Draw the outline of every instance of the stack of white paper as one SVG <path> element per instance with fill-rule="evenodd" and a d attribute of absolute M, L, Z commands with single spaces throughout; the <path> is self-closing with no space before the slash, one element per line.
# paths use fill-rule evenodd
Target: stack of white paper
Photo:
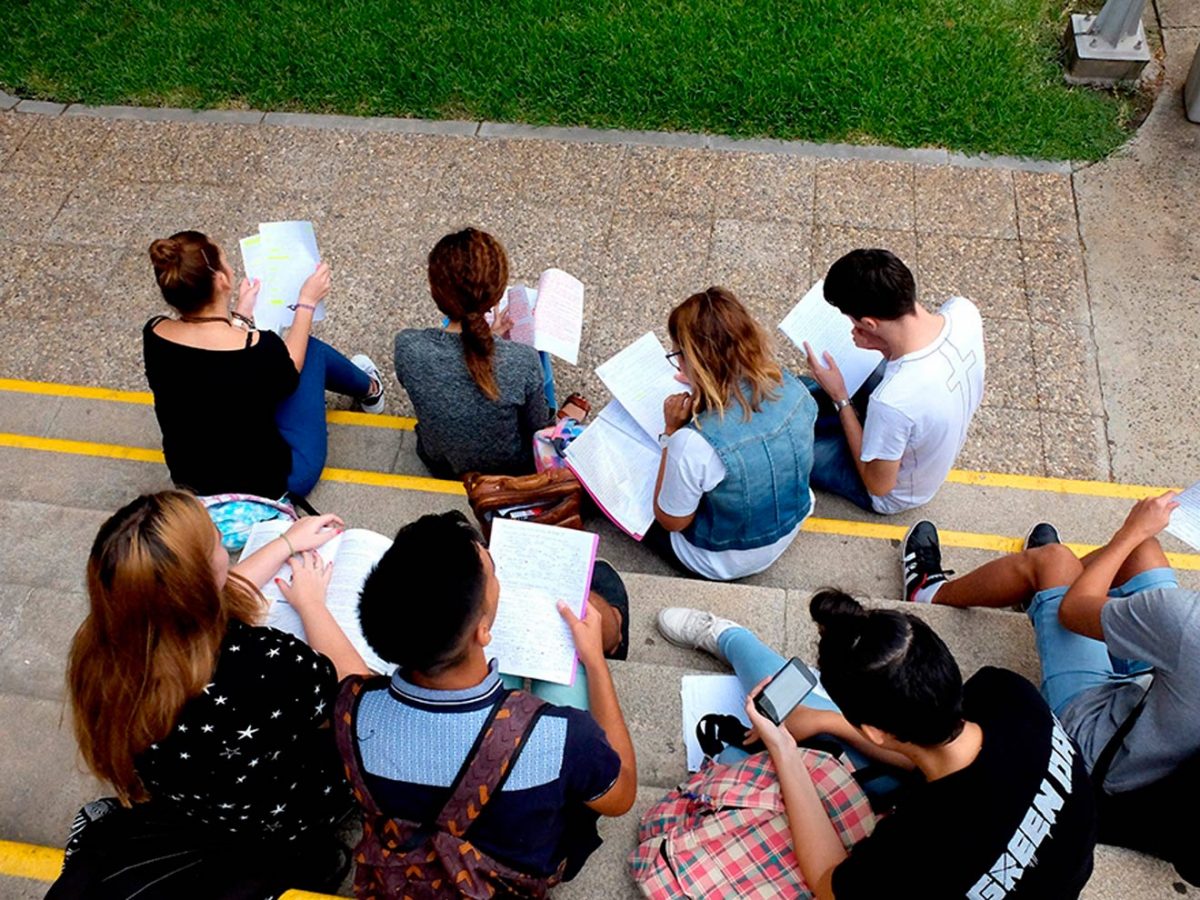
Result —
<path fill-rule="evenodd" d="M 1166 529 L 1168 532 L 1196 549 L 1200 550 L 1200 483 L 1196 483 L 1176 496 L 1179 505 L 1172 513 Z"/>
<path fill-rule="evenodd" d="M 819 361 L 827 351 L 836 362 L 843 376 L 847 390 L 851 396 L 861 387 L 883 358 L 879 351 L 861 349 L 854 344 L 852 337 L 852 324 L 849 318 L 827 302 L 823 295 L 823 279 L 817 282 L 779 324 L 779 329 L 801 350 L 808 341 Z"/>
<path fill-rule="evenodd" d="M 295 312 L 288 307 L 298 302 L 300 290 L 307 278 L 315 271 L 320 259 L 312 223 L 308 221 L 260 222 L 258 234 L 242 239 L 240 243 L 246 278 L 261 280 L 261 286 L 254 310 L 256 326 L 279 333 L 292 324 Z M 325 319 L 325 303 L 321 302 L 314 313 L 314 322 Z"/>
<path fill-rule="evenodd" d="M 687 390 L 687 386 L 676 379 L 677 370 L 666 360 L 666 352 L 654 332 L 646 334 L 595 369 L 597 374 L 608 389 L 653 442 L 665 429 L 663 410 L 664 401 L 669 395 Z"/>
<path fill-rule="evenodd" d="M 573 638 L 556 605 L 561 599 L 579 617 L 584 617 L 599 537 L 589 532 L 499 518 L 493 521 L 489 548 L 500 584 L 498 613 L 491 627 L 492 641 L 485 650 L 489 659 L 496 658 L 502 673 L 568 685 L 575 679 L 577 656 Z"/>

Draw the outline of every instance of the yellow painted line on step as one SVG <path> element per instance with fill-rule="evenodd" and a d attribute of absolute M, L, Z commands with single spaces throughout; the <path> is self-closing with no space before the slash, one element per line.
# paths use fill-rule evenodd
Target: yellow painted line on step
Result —
<path fill-rule="evenodd" d="M 53 882 L 61 872 L 64 854 L 62 850 L 36 845 L 0 840 L 0 876 L 29 879 L 44 882 Z M 288 890 L 281 895 L 281 900 L 340 900 L 333 895 L 297 890 Z"/>
<path fill-rule="evenodd" d="M 52 438 L 44 438 L 18 434 L 0 432 L 0 447 L 4 447 L 83 456 L 164 464 L 163 454 L 157 450 L 119 445 Z M 327 481 L 385 487 L 394 489 L 460 495 L 466 494 L 461 482 L 427 477 L 337 468 L 325 468 L 320 479 Z"/>
<path fill-rule="evenodd" d="M 963 470 L 951 470 L 947 478 L 947 482 L 969 485 L 1103 497 L 1110 498 L 1135 500 L 1159 495 L 1168 490 L 1179 489 L 1157 486 L 1135 485 L 1085 480 Z"/>
<path fill-rule="evenodd" d="M 0 378 L 0 391 L 64 397 L 139 405 L 153 405 L 153 395 L 148 392 L 125 391 L 112 389 L 59 383 Z M 393 430 L 410 431 L 414 429 L 416 422 L 414 418 L 340 410 L 328 410 L 326 416 L 327 422 L 340 425 L 369 427 Z"/>

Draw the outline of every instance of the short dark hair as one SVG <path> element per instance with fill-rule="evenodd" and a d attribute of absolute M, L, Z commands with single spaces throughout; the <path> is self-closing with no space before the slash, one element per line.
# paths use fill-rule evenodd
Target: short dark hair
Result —
<path fill-rule="evenodd" d="M 810 603 L 810 614 L 821 630 L 817 662 L 825 689 L 852 726 L 872 725 L 906 742 L 929 747 L 941 745 L 957 737 L 963 728 L 961 673 L 947 646 L 927 624 L 912 614 L 880 609 L 867 610 L 842 591 L 827 589 L 816 593 Z"/>
<path fill-rule="evenodd" d="M 885 320 L 894 320 L 913 313 L 916 302 L 916 286 L 911 270 L 896 256 L 886 249 L 856 249 L 839 258 L 830 268 L 825 278 L 823 289 L 826 300 L 845 314 L 855 319 L 870 317 Z"/>
<path fill-rule="evenodd" d="M 404 669 L 433 675 L 460 663 L 466 654 L 465 637 L 478 621 L 483 609 L 486 582 L 484 566 L 477 548 L 485 543 L 460 510 L 426 515 L 400 528 L 393 543 L 365 581 L 360 597 L 359 614 L 361 629 L 368 644 L 381 658 Z"/>

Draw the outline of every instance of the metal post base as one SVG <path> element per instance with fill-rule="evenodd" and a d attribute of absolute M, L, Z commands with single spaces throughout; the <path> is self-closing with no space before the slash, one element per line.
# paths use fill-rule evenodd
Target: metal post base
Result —
<path fill-rule="evenodd" d="M 1088 33 L 1095 16 L 1073 14 L 1066 34 L 1067 60 L 1065 79 L 1068 83 L 1108 87 L 1138 79 L 1150 59 L 1150 53 L 1143 26 L 1139 21 L 1136 33 L 1122 38 L 1114 46 L 1098 35 Z"/>

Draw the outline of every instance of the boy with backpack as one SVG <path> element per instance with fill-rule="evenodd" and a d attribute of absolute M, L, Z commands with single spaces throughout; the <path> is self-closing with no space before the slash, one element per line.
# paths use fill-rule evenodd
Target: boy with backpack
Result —
<path fill-rule="evenodd" d="M 398 667 L 391 677 L 345 679 L 333 718 L 337 741 L 364 818 L 363 838 L 355 852 L 357 897 L 543 897 L 548 887 L 574 876 L 600 843 L 595 827 L 599 816 L 621 816 L 633 805 L 637 784 L 634 752 L 605 659 L 603 606 L 626 601 L 620 579 L 608 563 L 597 561 L 587 613 L 582 621 L 559 604 L 576 644 L 581 670 L 576 676 L 582 708 L 547 703 L 542 694 L 568 699 L 573 691 L 535 682 L 532 692 L 511 689 L 484 652 L 502 595 L 493 562 L 479 534 L 458 511 L 423 517 L 403 528 L 364 584 L 359 611 L 363 634 L 375 652 Z"/>
<path fill-rule="evenodd" d="M 926 520 L 913 526 L 903 545 L 903 561 L 906 599 L 956 606 L 1024 607 L 1033 623 L 1043 675 L 1042 694 L 1080 748 L 1098 793 L 1101 841 L 1149 852 L 1175 863 L 1181 875 L 1194 883 L 1200 869 L 1181 829 L 1165 815 L 1166 808 L 1188 808 L 1200 785 L 1197 755 L 1200 750 L 1200 593 L 1181 589 L 1155 536 L 1169 523 L 1175 494 L 1139 500 L 1108 544 L 1079 561 L 1060 541 L 1056 528 L 1044 522 L 1032 528 L 1022 552 L 986 564 L 963 577 L 949 581 L 942 569 L 936 528 Z"/>

